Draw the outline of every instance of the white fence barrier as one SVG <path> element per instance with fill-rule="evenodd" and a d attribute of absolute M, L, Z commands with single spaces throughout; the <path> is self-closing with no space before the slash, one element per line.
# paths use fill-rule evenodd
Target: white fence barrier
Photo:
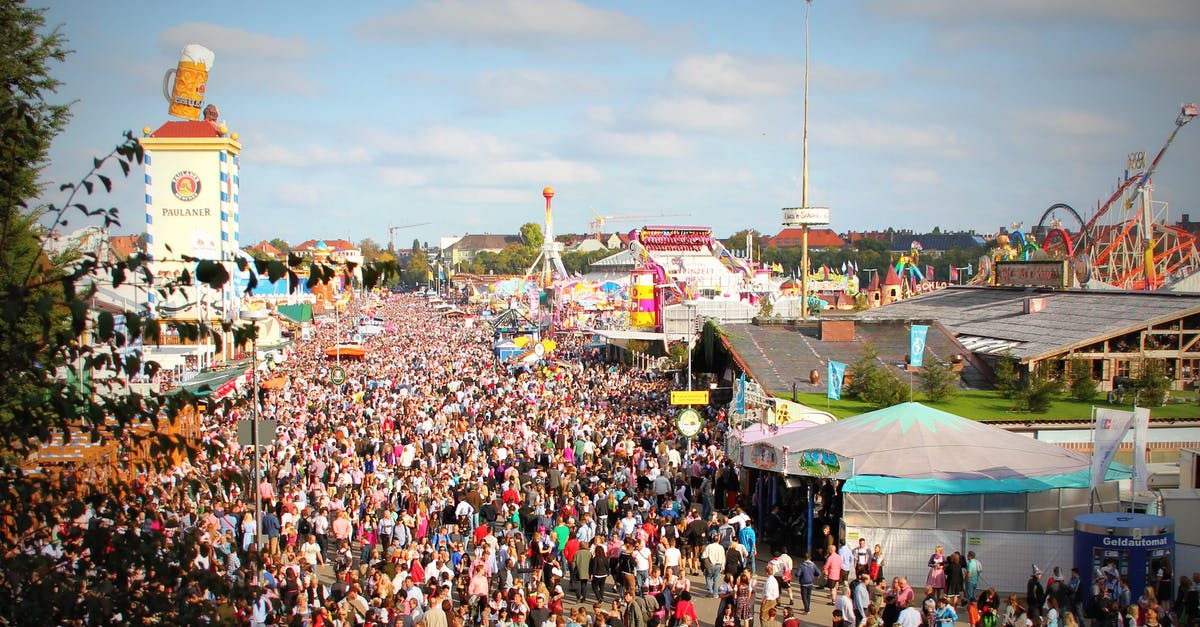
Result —
<path fill-rule="evenodd" d="M 1200 572 L 1200 545 L 1196 545 L 1176 543 L 1175 565 L 1176 581 L 1179 575 L 1190 575 L 1193 573 Z"/>
<path fill-rule="evenodd" d="M 1037 564 L 1048 576 L 1054 566 L 1060 566 L 1064 575 L 1068 575 L 1072 565 L 1073 535 L 1022 532 L 974 531 L 948 531 L 928 529 L 896 529 L 848 527 L 847 536 L 852 546 L 856 546 L 859 537 L 865 538 L 869 546 L 881 544 L 885 561 L 884 574 L 888 579 L 898 576 L 906 577 L 913 588 L 919 591 L 924 588 L 928 571 L 928 561 L 936 546 L 943 546 L 946 556 L 958 550 L 965 557 L 968 551 L 974 551 L 983 568 L 980 588 L 994 587 L 1000 593 L 1024 592 L 1033 564 Z M 1196 547 L 1199 558 L 1200 547 Z"/>

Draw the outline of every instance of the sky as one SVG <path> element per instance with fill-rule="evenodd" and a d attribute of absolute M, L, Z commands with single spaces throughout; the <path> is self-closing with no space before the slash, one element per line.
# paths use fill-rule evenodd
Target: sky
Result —
<path fill-rule="evenodd" d="M 585 232 L 594 216 L 645 216 L 608 225 L 608 231 L 662 223 L 710 226 L 720 238 L 749 227 L 771 235 L 781 229 L 782 208 L 802 205 L 806 8 L 809 14 L 808 205 L 830 207 L 833 230 L 965 228 L 988 234 L 1018 221 L 1032 227 L 1047 207 L 1061 201 L 1087 215 L 1116 188 L 1131 151 L 1157 152 L 1172 131 L 1181 103 L 1200 101 L 1200 3 L 1193 0 L 1015 0 L 705 1 L 456 0 L 404 2 L 203 2 L 184 12 L 177 3 L 148 0 L 32 2 L 64 33 L 74 54 L 53 73 L 64 82 L 57 101 L 74 101 L 72 123 L 54 143 L 44 178 L 55 184 L 77 178 L 128 131 L 169 121 L 160 86 L 185 44 L 198 42 L 216 53 L 206 95 L 241 142 L 240 228 L 243 245 L 277 237 L 296 243 L 311 238 L 388 241 L 388 227 L 432 223 L 395 231 L 396 247 L 467 233 L 515 233 L 522 223 L 544 221 L 543 187 L 553 186 L 555 232 Z M 1185 212 L 1200 220 L 1200 129 L 1199 122 L 1182 129 L 1155 176 L 1153 194 L 1174 222 Z M 140 231 L 144 209 L 141 176 L 118 182 L 108 203 L 122 209 L 124 233 Z"/>

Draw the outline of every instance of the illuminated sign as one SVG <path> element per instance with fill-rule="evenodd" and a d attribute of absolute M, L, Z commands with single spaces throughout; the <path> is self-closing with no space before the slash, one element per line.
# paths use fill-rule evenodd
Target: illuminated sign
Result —
<path fill-rule="evenodd" d="M 1068 268 L 1066 260 L 1041 260 L 1037 261 L 1000 261 L 995 264 L 995 284 L 1002 286 L 1025 286 L 1063 288 L 1068 287 Z"/>
<path fill-rule="evenodd" d="M 673 405 L 699 405 L 708 404 L 709 400 L 709 390 L 703 390 L 689 391 L 675 390 L 671 392 L 670 403 Z"/>
<path fill-rule="evenodd" d="M 826 207 L 798 207 L 794 208 L 783 208 L 783 226 L 823 225 L 830 223 L 830 209 Z"/>

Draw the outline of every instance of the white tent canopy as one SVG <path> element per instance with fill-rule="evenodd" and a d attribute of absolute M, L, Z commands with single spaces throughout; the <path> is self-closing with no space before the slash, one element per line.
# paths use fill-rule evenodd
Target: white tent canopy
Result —
<path fill-rule="evenodd" d="M 816 476 L 838 476 L 846 479 L 843 491 L 863 493 L 971 494 L 1035 492 L 1055 488 L 1088 488 L 1091 460 L 1089 456 L 922 405 L 910 402 L 819 426 L 786 433 L 756 443 L 758 463 L 748 462 L 763 469 L 772 456 L 778 463 L 776 469 L 791 475 Z M 814 471 L 810 461 L 825 451 L 830 465 Z M 1128 477 L 1128 470 L 1115 468 L 1107 475 L 1110 480 Z M 828 471 L 839 464 L 844 475 Z"/>

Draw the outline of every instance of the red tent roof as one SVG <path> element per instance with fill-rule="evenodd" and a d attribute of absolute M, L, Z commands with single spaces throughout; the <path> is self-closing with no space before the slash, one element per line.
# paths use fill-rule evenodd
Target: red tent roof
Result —
<path fill-rule="evenodd" d="M 901 285 L 902 281 L 896 271 L 894 266 L 889 266 L 887 274 L 884 280 L 884 286 Z"/>
<path fill-rule="evenodd" d="M 216 138 L 222 136 L 217 123 L 206 121 L 167 121 L 150 135 L 154 137 L 159 138 L 204 138 L 209 137 Z"/>

